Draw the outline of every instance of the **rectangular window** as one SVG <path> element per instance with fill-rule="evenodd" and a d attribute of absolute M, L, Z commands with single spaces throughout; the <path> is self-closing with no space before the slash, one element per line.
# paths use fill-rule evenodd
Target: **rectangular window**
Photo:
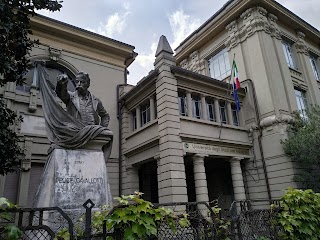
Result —
<path fill-rule="evenodd" d="M 146 123 L 150 122 L 151 119 L 150 114 L 150 102 L 147 103 L 140 106 L 141 114 L 141 127 L 145 125 Z"/>
<path fill-rule="evenodd" d="M 215 117 L 214 106 L 214 100 L 209 98 L 207 99 L 206 100 L 206 104 L 207 112 L 208 120 L 211 121 L 216 121 Z"/>
<path fill-rule="evenodd" d="M 305 91 L 300 90 L 296 89 L 295 90 L 296 99 L 297 103 L 299 112 L 300 112 L 300 116 L 303 118 L 307 118 L 306 112 L 307 108 L 307 103 Z"/>
<path fill-rule="evenodd" d="M 320 79 L 319 65 L 318 64 L 317 56 L 310 54 L 310 61 L 314 75 L 316 80 L 319 81 Z"/>
<path fill-rule="evenodd" d="M 209 69 L 210 75 L 211 77 L 220 80 L 222 80 L 229 76 L 231 73 L 231 67 L 230 65 L 228 53 L 226 49 L 224 49 L 209 59 L 208 62 Z"/>
<path fill-rule="evenodd" d="M 201 114 L 202 116 L 201 109 L 201 97 L 197 95 L 192 95 L 192 105 L 193 117 L 196 118 L 201 119 Z"/>
<path fill-rule="evenodd" d="M 186 93 L 184 92 L 178 92 L 178 97 L 179 111 L 180 115 L 185 116 L 187 116 L 187 104 Z"/>
<path fill-rule="evenodd" d="M 237 126 L 241 125 L 239 123 L 239 117 L 236 105 L 234 104 L 231 105 L 233 117 L 233 125 Z"/>
<path fill-rule="evenodd" d="M 294 55 L 292 44 L 288 42 L 283 40 L 282 43 L 283 48 L 285 57 L 288 65 L 290 68 L 297 69 L 297 66 L 296 61 Z"/>
<path fill-rule="evenodd" d="M 132 129 L 133 131 L 137 129 L 137 121 L 136 110 L 135 110 L 131 112 L 132 120 Z"/>
<path fill-rule="evenodd" d="M 220 115 L 221 121 L 222 123 L 227 124 L 227 116 L 226 109 L 226 105 L 225 101 L 219 101 Z"/>

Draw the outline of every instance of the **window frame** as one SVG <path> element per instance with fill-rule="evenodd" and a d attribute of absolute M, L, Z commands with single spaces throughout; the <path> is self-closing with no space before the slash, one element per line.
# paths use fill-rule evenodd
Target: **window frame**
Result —
<path fill-rule="evenodd" d="M 239 113 L 237 110 L 237 108 L 235 104 L 231 104 L 232 115 L 233 119 L 233 125 L 236 126 L 240 126 L 240 122 Z"/>
<path fill-rule="evenodd" d="M 230 76 L 231 74 L 231 66 L 229 57 L 228 52 L 226 48 L 224 48 L 212 55 L 207 59 L 208 68 L 209 76 L 213 78 L 221 81 Z M 215 61 L 218 65 L 215 66 Z M 223 67 L 222 64 L 224 65 L 224 69 L 221 67 Z M 223 62 L 222 60 L 223 57 Z"/>
<path fill-rule="evenodd" d="M 178 91 L 178 100 L 179 110 L 179 114 L 182 116 L 188 116 L 187 107 L 187 100 L 186 93 L 187 92 L 179 90 L 181 91 Z"/>
<path fill-rule="evenodd" d="M 191 95 L 192 107 L 192 115 L 194 118 L 201 119 L 202 117 L 202 109 L 201 100 L 201 96 L 197 94 L 193 94 Z"/>
<path fill-rule="evenodd" d="M 225 101 L 219 100 L 219 107 L 220 119 L 222 123 L 226 124 L 228 123 L 227 110 L 227 105 Z M 225 111 L 223 111 L 225 118 L 225 120 L 223 120 L 222 108 Z"/>
<path fill-rule="evenodd" d="M 293 46 L 294 43 L 288 40 L 284 39 L 282 39 L 282 46 L 285 57 L 288 67 L 292 68 L 293 69 L 298 70 L 298 67 L 297 60 Z"/>
<path fill-rule="evenodd" d="M 206 104 L 207 118 L 209 119 L 205 119 L 211 121 L 216 122 L 215 110 L 214 99 L 212 98 L 206 98 L 205 101 L 206 99 Z M 212 112 L 212 113 L 211 115 L 210 112 L 210 108 Z M 212 118 L 211 116 L 212 115 Z"/>
<path fill-rule="evenodd" d="M 137 119 L 136 110 L 135 110 L 131 112 L 131 117 L 132 131 L 138 130 L 137 129 Z"/>
<path fill-rule="evenodd" d="M 311 66 L 311 67 L 313 71 L 314 76 L 317 81 L 320 81 L 320 74 L 319 59 L 318 61 L 319 57 L 317 55 L 310 53 L 309 54 L 309 58 Z"/>
<path fill-rule="evenodd" d="M 301 117 L 305 119 L 309 118 L 307 116 L 306 110 L 307 111 L 308 109 L 308 104 L 306 92 L 305 90 L 298 88 L 294 88 L 296 101 L 297 103 L 298 108 L 298 112 L 299 112 Z M 300 97 L 298 94 L 296 93 L 300 93 Z"/>
<path fill-rule="evenodd" d="M 140 105 L 140 109 L 141 123 L 141 127 L 142 127 L 147 124 L 151 121 L 151 114 L 150 101 L 149 101 L 147 102 L 146 102 Z"/>

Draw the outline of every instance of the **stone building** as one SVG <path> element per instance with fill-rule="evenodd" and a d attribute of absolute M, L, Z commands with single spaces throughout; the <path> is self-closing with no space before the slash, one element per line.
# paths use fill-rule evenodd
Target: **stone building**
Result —
<path fill-rule="evenodd" d="M 286 138 L 286 127 L 292 120 L 291 113 L 298 109 L 303 115 L 309 104 L 320 104 L 319 77 L 320 35 L 319 31 L 273 0 L 230 0 L 216 13 L 182 42 L 177 48 L 174 55 L 165 37 L 160 38 L 153 70 L 132 89 L 124 94 L 121 99 L 122 113 L 122 188 L 124 193 L 129 193 L 137 189 L 145 193 L 145 198 L 154 202 L 203 201 L 218 199 L 221 206 L 226 209 L 232 202 L 246 199 L 257 200 L 267 199 L 262 205 L 269 204 L 268 200 L 279 198 L 287 187 L 300 187 L 292 180 L 296 170 L 295 164 L 285 155 L 280 142 Z M 241 105 L 241 111 L 237 112 L 231 94 L 229 83 L 234 58 L 240 75 L 241 87 L 239 94 Z"/>
<path fill-rule="evenodd" d="M 101 100 L 104 106 L 111 116 L 109 127 L 114 133 L 113 150 L 108 163 L 109 178 L 111 183 L 111 190 L 113 195 L 118 195 L 119 185 L 119 162 L 118 157 L 119 123 L 117 117 L 117 85 L 126 83 L 127 67 L 135 60 L 136 54 L 133 46 L 96 34 L 87 31 L 43 16 L 36 16 L 30 20 L 33 32 L 32 39 L 39 39 L 39 44 L 33 48 L 30 57 L 31 61 L 38 60 L 46 60 L 46 68 L 52 82 L 56 84 L 58 74 L 67 74 L 70 79 L 75 79 L 75 74 L 82 70 L 89 73 L 91 80 L 90 91 Z M 32 206 L 33 198 L 38 187 L 42 171 L 47 158 L 49 143 L 47 139 L 42 109 L 42 103 L 39 92 L 33 81 L 33 69 L 26 75 L 26 83 L 22 86 L 17 86 L 13 83 L 9 83 L 5 88 L 0 90 L 7 102 L 7 106 L 16 111 L 25 120 L 15 128 L 21 139 L 21 147 L 25 149 L 25 158 L 22 162 L 20 170 L 0 178 L 0 195 L 9 198 L 12 202 L 17 203 L 21 206 Z M 71 91 L 75 89 L 70 80 L 68 87 Z"/>
<path fill-rule="evenodd" d="M 268 199 L 278 199 L 287 187 L 299 187 L 292 179 L 296 171 L 295 164 L 284 154 L 280 141 L 286 138 L 286 127 L 292 120 L 291 113 L 298 109 L 302 115 L 309 104 L 320 104 L 319 76 L 320 36 L 319 31 L 273 0 L 230 0 L 216 13 L 181 43 L 175 51 L 175 56 L 165 37 L 160 37 L 153 70 L 135 86 L 126 85 L 126 68 L 135 58 L 134 47 L 43 17 L 36 17 L 33 21 L 34 37 L 39 38 L 41 44 L 32 51 L 32 59 L 50 59 L 48 66 L 54 77 L 59 72 L 66 72 L 71 78 L 79 70 L 87 71 L 92 77 L 92 92 L 100 97 L 112 117 L 110 128 L 115 134 L 115 142 L 108 168 L 113 195 L 126 194 L 139 190 L 145 193 L 144 197 L 152 202 L 207 201 L 218 199 L 222 208 L 228 208 L 234 200 L 253 199 L 262 199 L 269 205 Z M 48 143 L 45 136 L 41 114 L 41 103 L 32 84 L 31 71 L 29 84 L 21 88 L 10 83 L 2 93 L 8 100 L 8 106 L 23 114 L 25 120 L 17 130 L 21 136 L 21 143 L 26 149 L 26 157 L 18 174 L 10 174 L 1 179 L 0 193 L 23 206 L 30 205 L 45 160 Z M 237 64 L 242 88 L 238 92 L 241 103 L 241 110 L 237 112 L 231 93 L 232 89 L 229 84 L 231 77 L 233 59 Z"/>

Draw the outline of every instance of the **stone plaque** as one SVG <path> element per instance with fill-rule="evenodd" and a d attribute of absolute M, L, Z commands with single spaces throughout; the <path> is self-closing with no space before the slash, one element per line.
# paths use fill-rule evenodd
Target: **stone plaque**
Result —
<path fill-rule="evenodd" d="M 211 155 L 225 156 L 238 157 L 243 157 L 250 158 L 250 156 L 249 149 L 243 149 L 230 147 L 211 145 L 193 143 L 183 142 L 183 148 L 185 152 L 195 153 L 199 153 Z"/>
<path fill-rule="evenodd" d="M 20 132 L 26 134 L 30 134 L 35 135 L 33 134 L 39 135 L 46 136 L 45 120 L 44 117 L 35 116 L 31 115 L 22 115 L 23 117 L 23 122 L 21 122 L 21 127 Z"/>
<path fill-rule="evenodd" d="M 91 199 L 97 207 L 103 205 L 112 203 L 109 188 L 106 166 L 103 153 L 102 151 L 82 150 L 77 150 L 55 149 L 51 154 L 49 158 L 49 162 L 46 167 L 42 180 L 35 201 L 38 207 L 54 206 L 58 206 L 64 209 L 77 209 L 82 208 L 82 204 L 88 199 Z"/>

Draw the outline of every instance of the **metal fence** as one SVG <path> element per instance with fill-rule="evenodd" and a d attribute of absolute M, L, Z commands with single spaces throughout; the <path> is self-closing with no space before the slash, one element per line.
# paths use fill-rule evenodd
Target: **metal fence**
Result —
<path fill-rule="evenodd" d="M 57 207 L 45 208 L 23 208 L 7 210 L 14 216 L 14 223 L 23 231 L 22 240 L 52 240 L 56 237 L 58 232 L 64 231 L 69 233 L 69 239 L 98 240 L 107 239 L 107 237 L 111 237 L 116 240 L 124 239 L 123 235 L 123 231 L 119 229 L 108 231 L 106 227 L 106 222 L 103 223 L 99 231 L 92 230 L 92 215 L 94 211 L 94 204 L 91 200 L 87 200 L 83 205 L 83 210 L 68 212 Z M 186 227 L 182 227 L 178 224 L 179 218 L 177 220 L 176 227 L 176 231 L 172 231 L 168 223 L 164 222 L 160 222 L 157 227 L 157 235 L 148 238 L 151 240 L 155 239 L 182 240 L 204 240 L 211 239 L 216 240 L 221 239 L 218 234 L 219 221 L 217 223 L 216 215 L 208 204 L 204 202 L 193 202 L 185 203 L 181 202 L 179 203 L 155 204 L 154 207 L 167 207 L 172 209 L 178 217 L 188 213 L 188 218 L 190 225 Z M 231 224 L 228 230 L 230 238 L 236 240 L 254 240 L 261 236 L 267 237 L 272 240 L 276 238 L 281 230 L 273 224 L 276 215 L 280 208 L 271 209 L 255 209 L 252 207 L 253 201 L 246 201 L 232 204 L 229 210 L 229 219 Z M 0 233 L 0 239 L 8 239 L 6 235 Z M 236 215 L 236 206 L 240 206 L 241 211 Z M 79 217 L 83 218 L 83 221 L 79 222 Z M 1 224 L 7 224 L 7 222 Z"/>

